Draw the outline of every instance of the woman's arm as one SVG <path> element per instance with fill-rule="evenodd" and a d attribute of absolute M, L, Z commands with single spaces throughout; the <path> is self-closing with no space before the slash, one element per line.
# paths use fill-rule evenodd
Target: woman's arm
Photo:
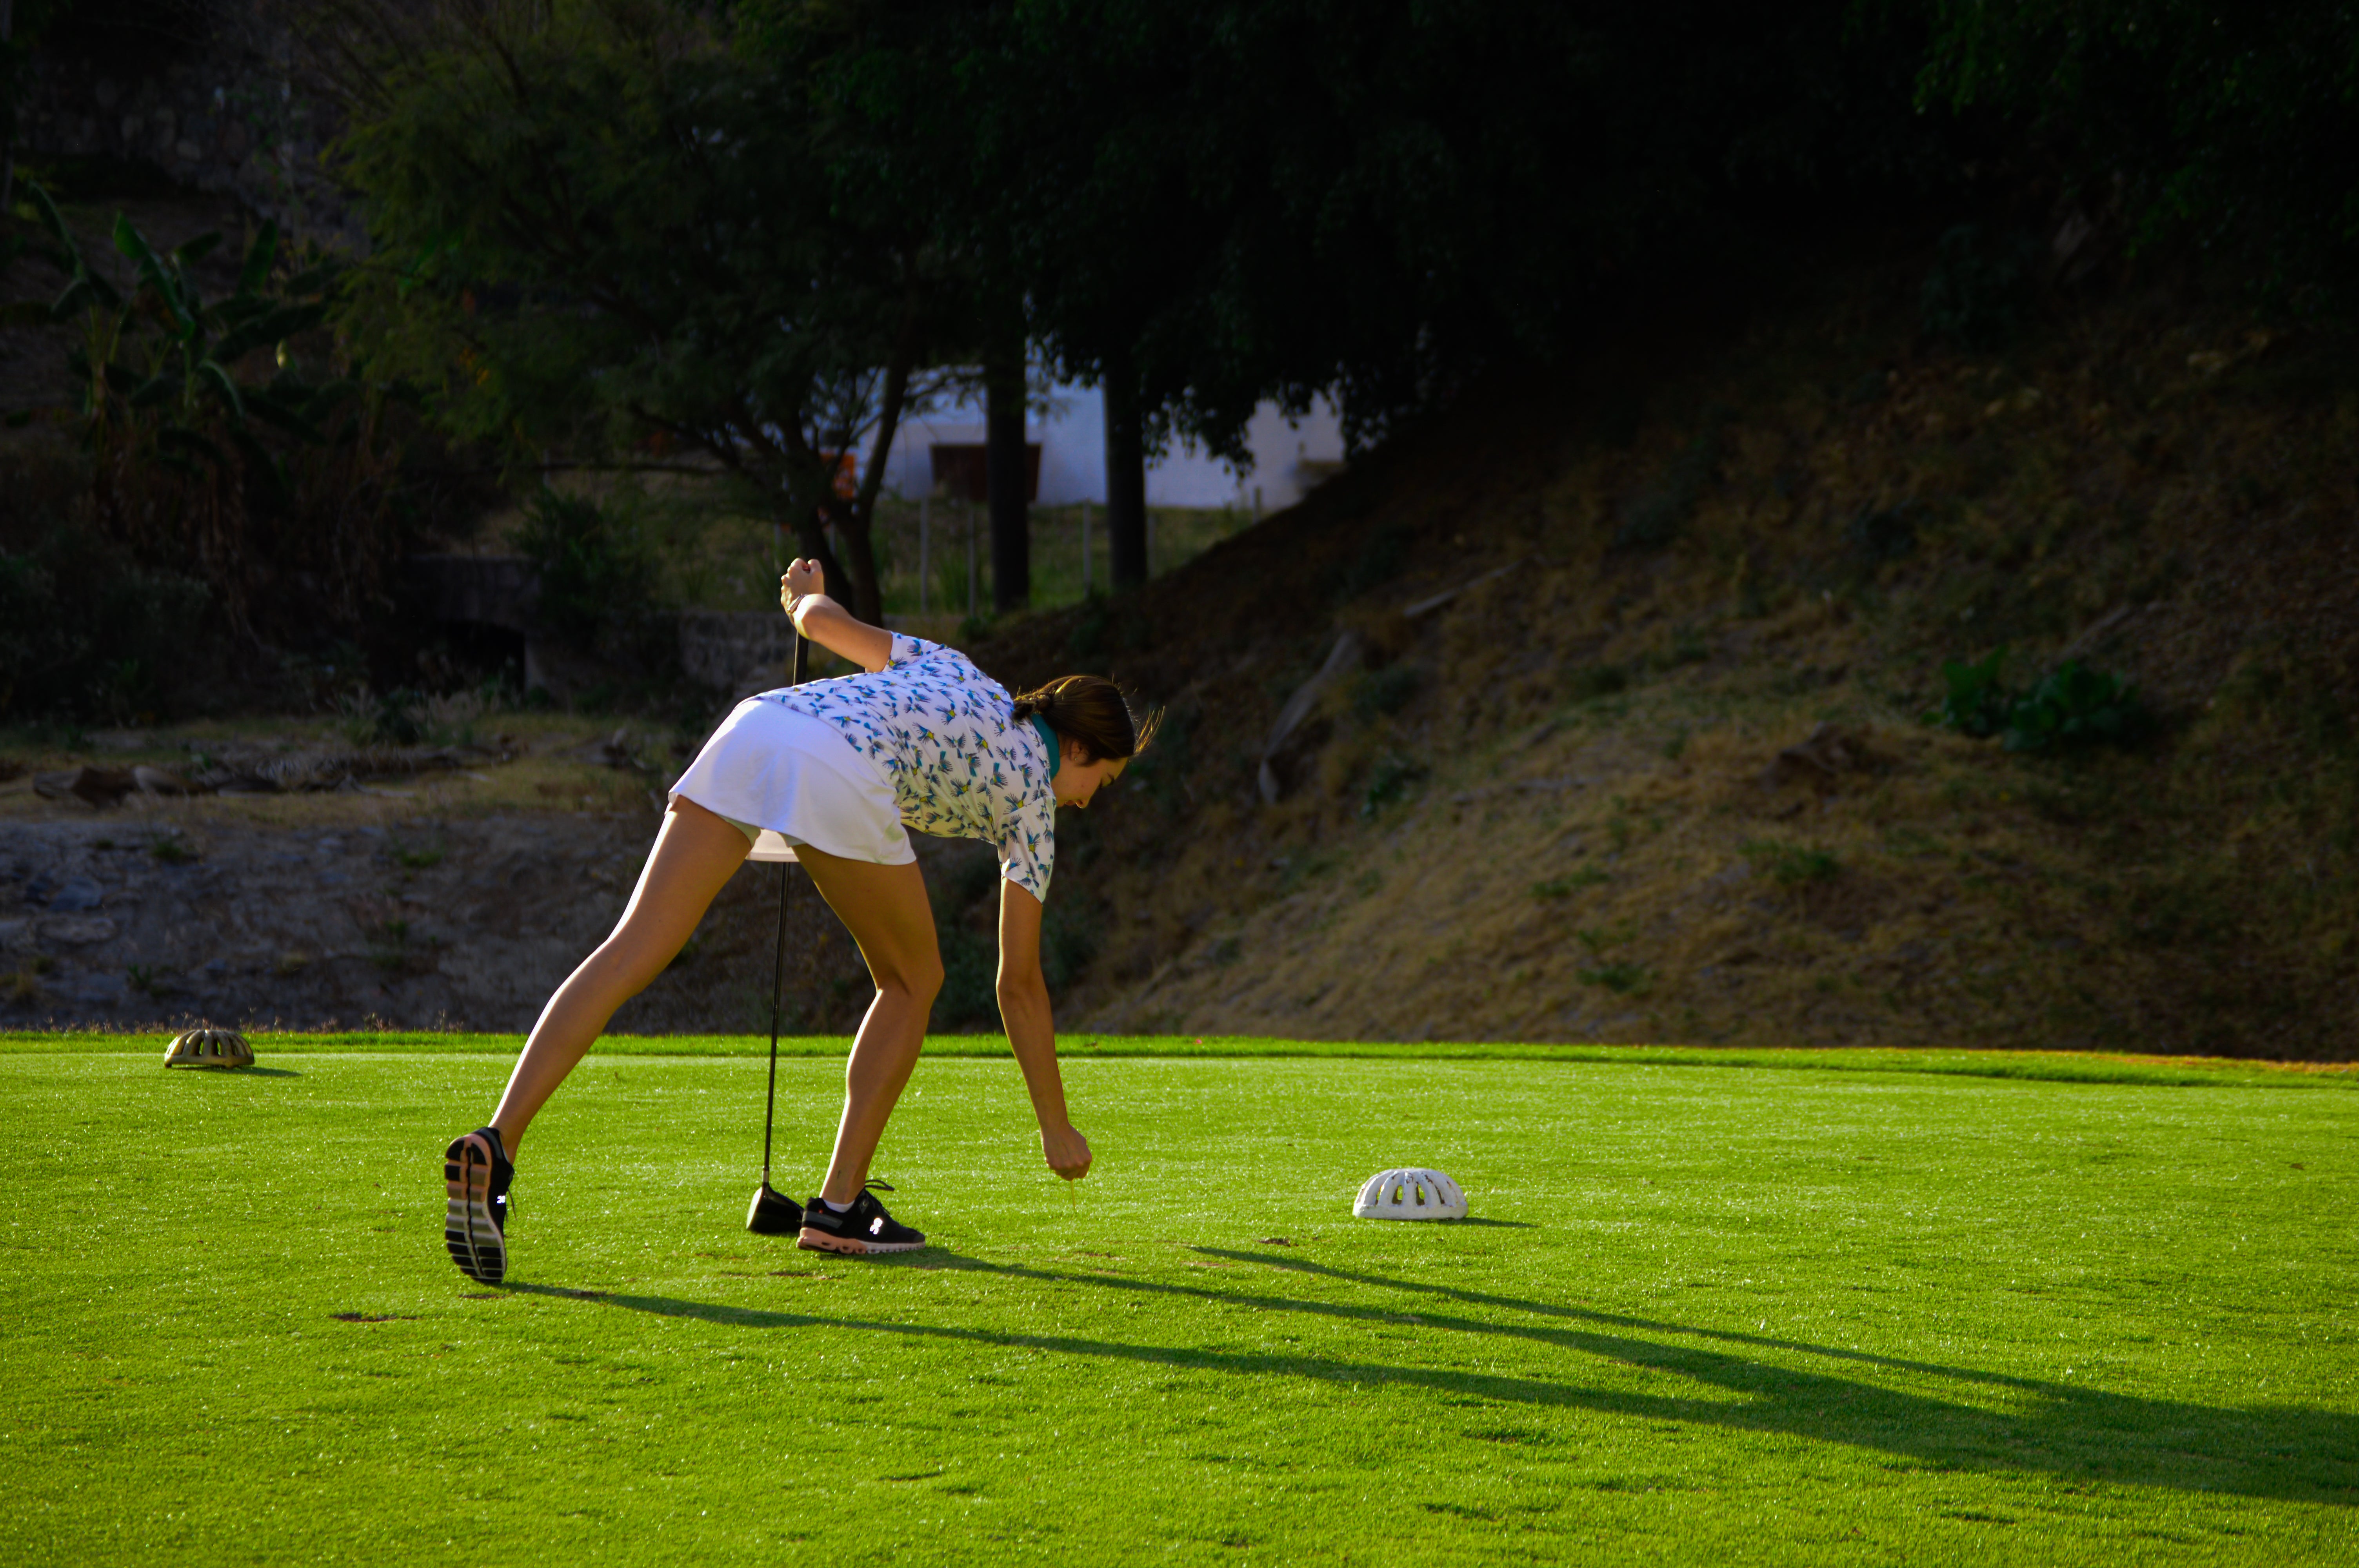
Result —
<path fill-rule="evenodd" d="M 1042 904 L 1032 893 L 1014 882 L 1002 880 L 1000 922 L 1000 958 L 996 991 L 1010 1045 L 1023 1073 L 1040 1128 L 1044 1155 L 1049 1167 L 1067 1180 L 1079 1180 L 1088 1173 L 1093 1157 L 1086 1140 L 1070 1122 L 1056 1054 L 1050 1000 L 1038 963 Z"/>
<path fill-rule="evenodd" d="M 859 621 L 824 593 L 823 572 L 817 562 L 797 558 L 782 577 L 780 601 L 801 635 L 872 673 L 884 669 L 891 660 L 892 634 Z"/>

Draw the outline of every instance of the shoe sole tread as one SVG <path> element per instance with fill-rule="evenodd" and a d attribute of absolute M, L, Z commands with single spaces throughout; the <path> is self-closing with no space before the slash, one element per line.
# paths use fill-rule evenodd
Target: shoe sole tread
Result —
<path fill-rule="evenodd" d="M 457 1141 L 445 1155 L 446 1203 L 445 1249 L 462 1272 L 479 1283 L 498 1284 L 504 1279 L 506 1263 L 505 1238 L 491 1211 L 489 1191 L 492 1165 L 489 1151 L 474 1133 Z"/>
<path fill-rule="evenodd" d="M 797 1245 L 799 1249 L 819 1251 L 851 1257 L 903 1253 L 920 1249 L 927 1244 L 921 1235 L 917 1240 L 903 1242 L 875 1242 L 853 1237 L 840 1237 L 807 1225 L 799 1235 Z"/>

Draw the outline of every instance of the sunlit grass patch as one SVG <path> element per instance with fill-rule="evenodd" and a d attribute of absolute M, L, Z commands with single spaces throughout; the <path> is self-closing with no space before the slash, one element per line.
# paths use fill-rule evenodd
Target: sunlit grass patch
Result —
<path fill-rule="evenodd" d="M 521 1149 L 511 1287 L 478 1290 L 441 1257 L 439 1148 L 497 1093 L 512 1037 L 263 1039 L 255 1073 L 169 1074 L 133 1040 L 0 1050 L 0 1101 L 23 1144 L 0 1368 L 9 1391 L 0 1548 L 13 1561 L 390 1560 L 548 1549 L 609 1562 L 1234 1561 L 1371 1555 L 1424 1562 L 1885 1562 L 1892 1559 L 2337 1561 L 2350 1551 L 2359 1442 L 2342 1283 L 2356 1261 L 2345 1213 L 2358 1100 L 2343 1075 L 2067 1057 L 1617 1051 L 1600 1060 L 1304 1059 L 1251 1053 L 1355 1048 L 1213 1039 L 1072 1041 L 1067 1080 L 1101 1167 L 1071 1188 L 1041 1171 L 1019 1076 L 1007 1060 L 943 1054 L 921 1064 L 877 1165 L 933 1249 L 875 1265 L 817 1259 L 741 1229 L 759 1150 L 763 1042 L 602 1045 Z M 779 1185 L 799 1195 L 832 1130 L 841 1064 L 815 1039 L 780 1067 Z M 1371 1170 L 1430 1163 L 1468 1188 L 1471 1220 L 1432 1227 L 1352 1220 L 1350 1197 Z M 2119 1081 L 2009 1082 L 2047 1064 Z M 1088 1044 L 1158 1054 L 1093 1060 Z"/>

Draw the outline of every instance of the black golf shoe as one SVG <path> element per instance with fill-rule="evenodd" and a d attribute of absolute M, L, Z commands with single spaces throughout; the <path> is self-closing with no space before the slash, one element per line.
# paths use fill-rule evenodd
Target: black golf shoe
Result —
<path fill-rule="evenodd" d="M 832 1210 L 817 1195 L 805 1206 L 798 1248 L 850 1256 L 863 1256 L 913 1251 L 925 1246 L 925 1235 L 894 1220 L 875 1196 L 875 1190 L 894 1191 L 887 1183 L 868 1182 L 852 1206 L 842 1214 Z"/>
<path fill-rule="evenodd" d="M 514 1168 L 496 1129 L 486 1127 L 453 1141 L 446 1150 L 444 1172 L 448 1195 L 445 1241 L 451 1259 L 467 1277 L 485 1284 L 500 1284 L 508 1264 L 504 1232 Z"/>

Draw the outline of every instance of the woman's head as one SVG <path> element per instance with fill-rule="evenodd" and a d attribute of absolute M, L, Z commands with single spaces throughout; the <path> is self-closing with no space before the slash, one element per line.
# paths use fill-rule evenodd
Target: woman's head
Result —
<path fill-rule="evenodd" d="M 1150 743 L 1161 716 L 1152 710 L 1142 719 L 1134 713 L 1117 686 L 1102 676 L 1078 675 L 1060 677 L 1015 698 L 1013 715 L 1018 723 L 1037 716 L 1058 734 L 1062 760 L 1056 775 L 1054 792 L 1059 802 L 1085 806 L 1099 787 L 1118 776 L 1133 757 Z"/>
<path fill-rule="evenodd" d="M 1149 712 L 1142 723 L 1114 683 L 1101 676 L 1071 674 L 1014 698 L 1014 718 L 1020 722 L 1037 714 L 1063 738 L 1080 746 L 1082 762 L 1129 759 L 1150 744 L 1160 713 Z"/>

